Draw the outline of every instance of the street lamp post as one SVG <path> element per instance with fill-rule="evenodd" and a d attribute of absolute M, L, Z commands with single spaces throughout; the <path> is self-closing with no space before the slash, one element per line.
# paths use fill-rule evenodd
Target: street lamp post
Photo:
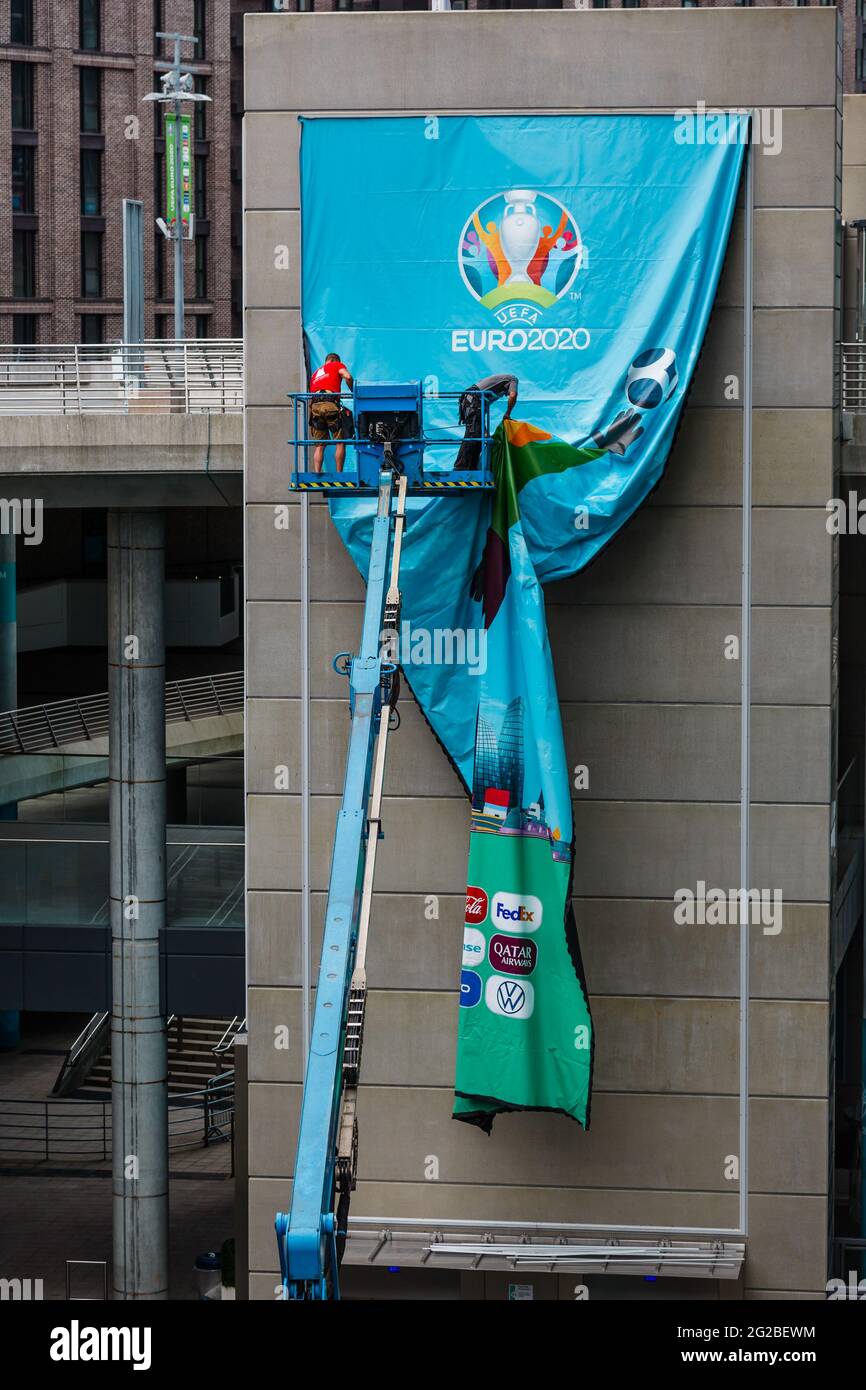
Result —
<path fill-rule="evenodd" d="M 175 340 L 180 341 L 184 338 L 183 224 L 183 150 L 181 117 L 183 102 L 208 102 L 212 99 L 205 94 L 193 92 L 193 75 L 181 67 L 181 44 L 186 43 L 197 44 L 197 38 L 176 33 L 157 32 L 156 38 L 172 41 L 174 46 L 173 61 L 169 64 L 160 61 L 155 65 L 163 74 L 161 91 L 148 93 L 142 100 L 170 104 L 174 109 L 174 171 L 175 206 L 174 227 L 169 227 L 163 217 L 156 217 L 157 224 L 167 240 L 174 240 L 174 300 Z M 191 211 L 189 223 L 191 239 L 194 235 L 194 215 Z"/>

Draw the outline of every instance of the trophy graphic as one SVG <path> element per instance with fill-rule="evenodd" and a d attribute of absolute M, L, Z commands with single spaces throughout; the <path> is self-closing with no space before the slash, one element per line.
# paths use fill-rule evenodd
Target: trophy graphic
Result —
<path fill-rule="evenodd" d="M 535 207 L 535 192 L 524 189 L 514 189 L 505 193 L 506 206 L 500 223 L 500 240 L 502 248 L 512 269 L 506 284 L 532 283 L 527 273 L 527 269 L 535 254 L 541 233 L 541 227 Z"/>

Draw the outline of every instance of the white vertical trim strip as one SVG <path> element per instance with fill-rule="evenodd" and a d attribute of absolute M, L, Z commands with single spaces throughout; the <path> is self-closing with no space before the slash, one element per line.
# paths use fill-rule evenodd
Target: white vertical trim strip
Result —
<path fill-rule="evenodd" d="M 749 1021 L 750 950 L 748 890 L 750 886 L 751 718 L 752 442 L 753 368 L 753 268 L 754 148 L 751 142 L 755 120 L 751 112 L 750 143 L 746 147 L 743 312 L 742 448 L 742 566 L 740 668 L 741 673 L 740 848 L 739 1015 L 739 1227 L 744 1236 L 748 1228 L 749 1165 Z"/>

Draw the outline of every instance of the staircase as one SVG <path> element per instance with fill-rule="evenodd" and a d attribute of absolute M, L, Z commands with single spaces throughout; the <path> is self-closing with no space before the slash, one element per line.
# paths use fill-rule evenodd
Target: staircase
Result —
<path fill-rule="evenodd" d="M 178 1094 L 203 1089 L 209 1080 L 231 1068 L 230 1042 L 242 1026 L 243 1020 L 238 1018 L 228 1019 L 171 1016 L 168 1027 L 168 1093 Z M 87 1090 L 107 1091 L 111 1086 L 111 1058 L 109 1037 L 106 1047 L 90 1071 L 84 1084 Z"/>

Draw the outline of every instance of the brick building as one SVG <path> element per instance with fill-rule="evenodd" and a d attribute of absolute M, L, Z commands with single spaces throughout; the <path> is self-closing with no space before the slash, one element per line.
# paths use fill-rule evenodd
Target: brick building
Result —
<path fill-rule="evenodd" d="M 160 29 L 198 36 L 195 59 L 188 61 L 198 89 L 212 98 L 212 104 L 196 104 L 194 187 L 196 243 L 185 247 L 186 335 L 224 338 L 232 332 L 229 239 L 229 0 L 4 0 L 0 9 L 0 147 L 4 184 L 0 222 L 0 341 L 9 343 L 118 340 L 122 330 L 122 198 L 141 198 L 145 216 L 146 335 L 173 337 L 172 250 L 154 225 L 164 197 L 164 152 L 159 107 L 141 99 L 160 84 L 155 63 L 165 55 L 154 34 Z"/>
<path fill-rule="evenodd" d="M 196 34 L 201 41 L 189 66 L 213 104 L 199 108 L 195 142 L 197 244 L 186 247 L 187 336 L 241 335 L 241 185 L 243 94 L 243 20 L 246 12 L 427 9 L 426 0 L 0 0 L 0 148 L 7 151 L 0 235 L 0 342 L 113 340 L 121 333 L 121 201 L 124 196 L 142 198 L 145 210 L 146 334 L 172 336 L 172 252 L 153 224 L 164 195 L 164 151 L 155 108 L 140 99 L 158 84 L 156 29 Z M 844 91 L 865 91 L 861 0 L 844 0 Z M 451 0 L 452 9 L 571 8 L 572 0 Z M 662 8 L 665 0 L 577 0 L 577 8 Z M 720 0 L 690 0 L 713 9 Z"/>

